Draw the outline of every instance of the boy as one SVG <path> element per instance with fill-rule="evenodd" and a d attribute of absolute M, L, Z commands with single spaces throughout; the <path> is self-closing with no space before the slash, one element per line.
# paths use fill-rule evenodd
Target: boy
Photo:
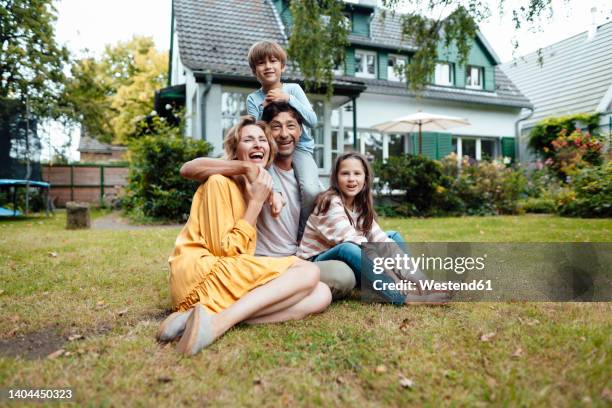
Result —
<path fill-rule="evenodd" d="M 320 186 L 318 176 L 318 168 L 313 157 L 314 141 L 308 130 L 308 126 L 313 130 L 317 123 L 317 117 L 302 88 L 297 84 L 289 83 L 285 84 L 281 83 L 281 75 L 286 67 L 286 53 L 280 45 L 272 41 L 261 41 L 252 45 L 248 54 L 249 65 L 262 87 L 248 96 L 247 101 L 247 113 L 260 120 L 264 109 L 270 102 L 286 102 L 297 111 L 303 120 L 302 132 L 293 157 L 293 169 L 299 185 L 301 198 L 301 209 L 298 233 L 298 240 L 300 240 L 307 220 L 313 208 L 316 197 L 320 191 Z M 278 198 L 273 206 L 273 213 L 280 212 Z"/>

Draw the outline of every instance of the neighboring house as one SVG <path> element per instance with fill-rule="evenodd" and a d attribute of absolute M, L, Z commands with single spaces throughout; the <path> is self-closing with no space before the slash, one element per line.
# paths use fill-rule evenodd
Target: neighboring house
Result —
<path fill-rule="evenodd" d="M 80 152 L 80 162 L 91 163 L 96 163 L 117 162 L 126 160 L 125 155 L 127 148 L 123 146 L 114 145 L 103 143 L 86 135 L 82 135 L 79 142 L 79 146 L 77 150 Z"/>
<path fill-rule="evenodd" d="M 319 118 L 319 124 L 314 132 L 316 146 L 315 157 L 322 175 L 329 174 L 333 159 L 344 150 L 354 146 L 372 158 L 384 159 L 391 155 L 418 152 L 418 139 L 413 135 L 382 135 L 371 128 L 376 124 L 419 111 L 455 116 L 468 119 L 473 126 L 458 128 L 450 133 L 423 133 L 423 153 L 434 158 L 442 158 L 454 150 L 476 159 L 514 155 L 515 125 L 522 109 L 532 106 L 498 67 L 499 59 L 481 34 L 476 38 L 466 65 L 457 63 L 456 52 L 440 49 L 440 60 L 432 83 L 417 99 L 393 68 L 408 63 L 416 48 L 410 41 L 401 41 L 399 16 L 387 15 L 385 21 L 373 1 L 357 1 L 346 2 L 346 16 L 351 25 L 350 45 L 347 49 L 345 67 L 338 67 L 333 97 L 327 101 L 323 92 L 308 95 Z M 177 93 L 183 92 L 187 118 L 186 135 L 205 139 L 215 147 L 214 154 L 221 154 L 223 134 L 246 112 L 245 100 L 248 94 L 259 87 L 247 63 L 247 50 L 256 41 L 267 39 L 286 45 L 291 23 L 288 0 L 234 1 L 174 0 L 173 5 L 170 84 L 156 94 L 156 109 L 161 109 L 166 103 L 175 102 Z M 285 82 L 301 82 L 302 78 L 290 63 L 284 77 Z"/>
<path fill-rule="evenodd" d="M 535 52 L 519 58 L 515 61 L 503 64 L 502 69 L 534 105 L 534 111 L 530 118 L 521 123 L 521 157 L 527 160 L 533 158 L 533 154 L 525 149 L 527 136 L 536 123 L 548 117 L 582 113 L 600 112 L 600 131 L 608 135 L 612 130 L 612 21 L 598 27 L 594 26 L 587 31 L 543 48 L 539 54 Z"/>

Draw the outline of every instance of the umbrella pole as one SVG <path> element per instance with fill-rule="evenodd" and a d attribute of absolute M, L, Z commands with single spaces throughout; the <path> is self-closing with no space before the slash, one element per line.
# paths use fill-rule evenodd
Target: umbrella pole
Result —
<path fill-rule="evenodd" d="M 422 125 L 420 121 L 419 124 L 419 155 L 422 155 Z"/>

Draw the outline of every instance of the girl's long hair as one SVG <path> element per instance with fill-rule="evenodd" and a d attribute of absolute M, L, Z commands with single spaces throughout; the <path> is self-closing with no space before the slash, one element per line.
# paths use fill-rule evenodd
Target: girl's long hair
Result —
<path fill-rule="evenodd" d="M 365 156 L 357 152 L 347 152 L 337 157 L 332 169 L 330 180 L 330 187 L 326 190 L 318 195 L 315 204 L 315 214 L 325 214 L 329 209 L 332 199 L 337 196 L 344 202 L 339 186 L 338 179 L 338 175 L 341 163 L 345 160 L 350 159 L 355 159 L 360 161 L 363 167 L 365 176 L 364 187 L 355 197 L 354 206 L 359 211 L 359 215 L 357 219 L 357 225 L 354 225 L 351 217 L 345 206 L 344 209 L 352 225 L 363 233 L 366 234 L 370 232 L 373 222 L 376 218 L 376 214 L 374 209 L 372 193 L 372 187 L 373 179 L 372 170 Z"/>

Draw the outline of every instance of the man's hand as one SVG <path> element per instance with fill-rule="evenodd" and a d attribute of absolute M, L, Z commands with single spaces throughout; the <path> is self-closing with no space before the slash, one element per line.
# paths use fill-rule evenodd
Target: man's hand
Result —
<path fill-rule="evenodd" d="M 286 201 L 282 195 L 282 194 L 273 191 L 268 198 L 268 202 L 270 206 L 272 216 L 275 218 L 279 217 L 283 207 L 286 205 Z"/>
<path fill-rule="evenodd" d="M 249 183 L 253 183 L 257 178 L 257 177 L 260 173 L 260 171 L 261 167 L 253 163 L 247 162 L 247 167 L 245 175 Z"/>
<path fill-rule="evenodd" d="M 277 88 L 270 90 L 266 95 L 263 105 L 265 108 L 269 103 L 276 102 L 288 102 L 289 100 L 289 95 L 286 93 L 280 88 Z"/>

